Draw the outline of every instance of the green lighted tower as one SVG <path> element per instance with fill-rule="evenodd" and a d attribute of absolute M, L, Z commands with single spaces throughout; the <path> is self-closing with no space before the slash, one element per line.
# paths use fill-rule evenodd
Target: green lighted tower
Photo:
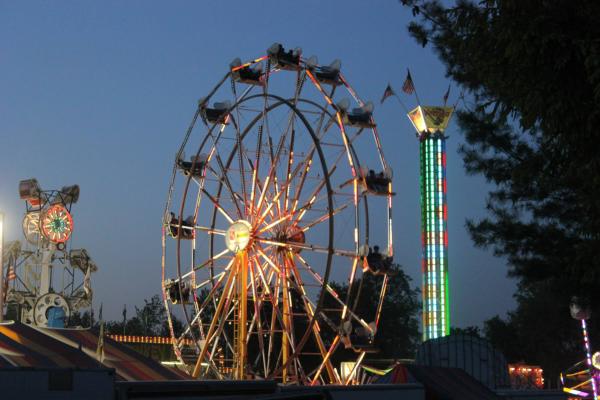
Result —
<path fill-rule="evenodd" d="M 422 253 L 421 262 L 423 280 L 422 291 L 423 313 L 422 317 L 423 331 L 423 341 L 449 335 L 450 324 L 448 280 L 448 252 L 446 182 L 446 156 L 444 131 L 447 126 L 453 111 L 453 107 L 434 107 L 418 106 L 407 115 L 415 127 L 419 141 L 420 155 L 420 189 Z"/>

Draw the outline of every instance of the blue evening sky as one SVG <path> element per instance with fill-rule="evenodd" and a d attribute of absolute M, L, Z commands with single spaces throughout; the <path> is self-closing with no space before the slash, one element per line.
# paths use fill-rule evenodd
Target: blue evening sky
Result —
<path fill-rule="evenodd" d="M 420 285 L 420 239 L 418 173 L 418 144 L 408 120 L 396 101 L 390 98 L 382 107 L 378 102 L 388 81 L 399 92 L 409 66 L 422 103 L 438 105 L 448 85 L 443 67 L 431 50 L 419 47 L 408 35 L 405 27 L 413 16 L 396 1 L 306 1 L 122 1 L 0 2 L 0 209 L 6 213 L 8 240 L 22 239 L 20 224 L 25 207 L 16 190 L 21 179 L 36 177 L 44 189 L 77 183 L 81 186 L 81 200 L 72 208 L 75 221 L 74 247 L 86 247 L 101 269 L 93 279 L 96 307 L 103 301 L 105 317 L 119 319 L 123 304 L 138 305 L 160 290 L 160 246 L 161 218 L 174 156 L 198 101 L 223 75 L 234 56 L 247 60 L 261 56 L 274 41 L 287 47 L 302 47 L 306 56 L 316 54 L 323 64 L 340 57 L 344 74 L 362 97 L 376 102 L 375 116 L 395 179 L 394 217 L 395 259 L 403 265 L 415 285 Z M 465 229 L 465 219 L 483 217 L 487 186 L 481 177 L 466 176 L 456 149 L 464 140 L 453 123 L 448 129 L 449 260 L 451 289 L 451 321 L 454 326 L 473 325 L 513 307 L 514 282 L 506 278 L 506 262 L 474 247 Z M 409 107 L 415 105 L 414 98 L 400 94 Z M 458 97 L 458 89 L 452 86 L 451 103 Z"/>

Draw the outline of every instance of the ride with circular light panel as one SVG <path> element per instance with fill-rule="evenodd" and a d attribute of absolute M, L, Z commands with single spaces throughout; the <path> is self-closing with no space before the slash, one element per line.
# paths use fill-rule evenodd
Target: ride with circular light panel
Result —
<path fill-rule="evenodd" d="M 376 336 L 393 259 L 391 170 L 385 162 L 371 103 L 364 103 L 342 74 L 340 61 L 321 66 L 315 57 L 305 59 L 299 49 L 286 51 L 280 44 L 272 45 L 266 55 L 244 64 L 236 58 L 223 78 L 201 99 L 175 159 L 163 222 L 162 284 L 175 353 L 194 377 L 225 379 L 274 379 L 287 384 L 349 384 L 367 354 L 376 351 Z M 339 362 L 354 363 L 354 368 L 341 375 Z M 184 320 L 180 330 L 175 319 Z"/>
<path fill-rule="evenodd" d="M 91 306 L 92 299 L 91 274 L 98 269 L 85 249 L 73 249 L 68 246 L 74 227 L 71 211 L 71 206 L 79 200 L 79 185 L 66 186 L 59 190 L 42 190 L 36 179 L 28 179 L 19 182 L 19 195 L 26 205 L 26 210 L 22 225 L 25 244 L 15 241 L 7 244 L 4 255 L 7 286 L 6 305 L 10 315 L 24 323 L 45 327 L 68 327 L 71 313 Z"/>

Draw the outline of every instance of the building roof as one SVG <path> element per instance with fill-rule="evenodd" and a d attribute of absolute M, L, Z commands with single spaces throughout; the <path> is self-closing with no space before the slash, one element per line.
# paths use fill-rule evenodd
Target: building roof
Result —
<path fill-rule="evenodd" d="M 423 384 L 426 392 L 426 399 L 431 400 L 498 400 L 502 398 L 463 370 L 458 368 L 429 367 L 409 364 L 397 364 L 394 368 L 385 375 L 378 379 L 375 383 L 387 383 L 394 384 L 416 382 Z"/>
<path fill-rule="evenodd" d="M 86 368 L 115 368 L 118 380 L 133 381 L 181 380 L 190 378 L 182 372 L 167 368 L 155 361 L 142 355 L 125 345 L 116 342 L 105 336 L 104 341 L 104 355 L 100 364 L 96 355 L 98 344 L 98 334 L 88 329 L 58 329 L 34 327 L 17 322 L 0 324 L 0 367 L 39 367 Z"/>

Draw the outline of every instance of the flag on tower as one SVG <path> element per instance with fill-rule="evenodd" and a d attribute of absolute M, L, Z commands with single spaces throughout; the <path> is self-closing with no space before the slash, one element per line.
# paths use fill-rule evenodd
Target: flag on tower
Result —
<path fill-rule="evenodd" d="M 409 70 L 407 68 L 407 76 L 402 87 L 402 91 L 408 94 L 413 94 L 415 91 L 415 89 L 413 81 Z"/>
<path fill-rule="evenodd" d="M 380 101 L 381 105 L 388 97 L 395 95 L 395 93 L 392 88 L 390 84 L 388 82 L 388 84 Z"/>
<path fill-rule="evenodd" d="M 447 90 L 443 98 L 444 104 L 445 107 L 447 105 L 448 97 L 449 99 L 450 89 L 450 85 L 449 85 Z"/>

